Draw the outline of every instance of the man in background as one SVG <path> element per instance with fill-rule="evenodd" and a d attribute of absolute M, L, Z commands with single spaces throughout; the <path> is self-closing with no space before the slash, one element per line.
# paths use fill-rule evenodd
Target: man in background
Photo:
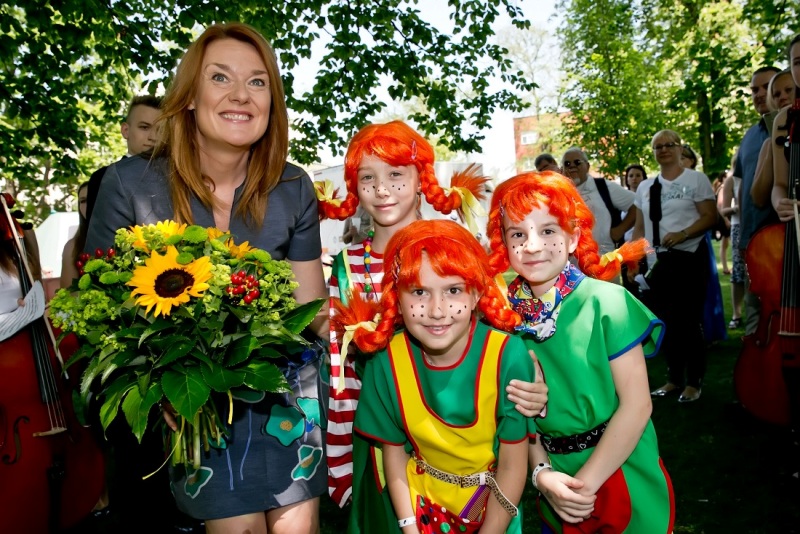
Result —
<path fill-rule="evenodd" d="M 162 98 L 150 95 L 140 95 L 133 98 L 129 104 L 125 120 L 121 125 L 120 130 L 127 143 L 127 157 L 150 151 L 154 148 L 157 136 L 155 124 L 160 114 L 160 107 Z M 91 219 L 93 208 L 96 201 L 101 182 L 108 166 L 104 166 L 93 173 L 89 180 L 87 202 L 87 221 Z"/>
<path fill-rule="evenodd" d="M 610 252 L 623 243 L 625 232 L 632 227 L 635 221 L 636 209 L 633 204 L 636 196 L 632 191 L 625 189 L 617 183 L 600 178 L 590 178 L 589 173 L 589 163 L 585 152 L 577 147 L 571 147 L 564 154 L 562 158 L 562 166 L 565 175 L 574 182 L 581 196 L 588 206 L 595 218 L 595 225 L 592 232 L 593 239 L 598 243 L 600 255 Z"/>
<path fill-rule="evenodd" d="M 760 117 L 759 121 L 748 129 L 740 144 L 733 171 L 733 175 L 741 178 L 738 202 L 740 218 L 740 233 L 739 248 L 744 252 L 756 231 L 768 224 L 779 221 L 770 203 L 762 208 L 756 206 L 750 194 L 754 179 L 760 151 L 764 142 L 769 136 L 769 126 L 763 117 L 770 111 L 766 102 L 769 82 L 779 69 L 769 66 L 757 69 L 752 75 L 750 86 L 752 101 L 755 108 Z M 759 323 L 760 303 L 757 295 L 750 292 L 750 278 L 749 273 L 745 280 L 744 308 L 745 316 L 745 335 L 754 334 Z"/>

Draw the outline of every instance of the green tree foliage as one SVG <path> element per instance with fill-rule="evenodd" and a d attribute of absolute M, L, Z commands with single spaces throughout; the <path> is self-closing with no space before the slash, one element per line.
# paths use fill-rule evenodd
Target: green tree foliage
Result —
<path fill-rule="evenodd" d="M 28 205 L 29 215 L 38 218 L 101 163 L 112 161 L 118 154 L 118 125 L 126 102 L 137 92 L 157 93 L 159 85 L 165 86 L 181 54 L 202 28 L 213 22 L 243 21 L 259 29 L 273 45 L 281 63 L 293 125 L 291 157 L 301 163 L 311 163 L 323 145 L 340 154 L 352 134 L 386 107 L 379 90 L 400 101 L 421 97 L 427 110 L 408 117 L 422 130 L 453 150 L 476 151 L 492 112 L 498 109 L 519 110 L 524 106 L 518 95 L 533 87 L 505 57 L 505 49 L 493 42 L 493 25 L 503 12 L 520 29 L 528 26 L 514 0 L 451 0 L 440 5 L 435 26 L 421 17 L 417 0 L 331 0 L 324 2 L 313 0 L 210 2 L 202 0 L 134 0 L 127 2 L 101 2 L 94 0 L 30 0 L 24 3 L 0 5 L 0 136 L 0 182 L 40 204 L 38 215 Z M 316 72 L 314 85 L 307 92 L 294 88 L 297 69 Z M 504 89 L 492 90 L 488 85 L 493 78 L 503 83 Z"/>
<path fill-rule="evenodd" d="M 642 162 L 652 168 L 654 164 L 648 141 L 654 133 L 663 128 L 675 129 L 701 155 L 703 172 L 711 176 L 728 167 L 730 159 L 744 132 L 757 119 L 749 98 L 749 80 L 754 69 L 767 64 L 787 65 L 785 50 L 800 12 L 798 2 L 788 0 L 561 0 L 558 6 L 564 17 L 559 33 L 564 36 L 562 50 L 568 77 L 563 104 L 571 112 L 572 120 L 566 123 L 563 134 L 571 143 L 580 145 L 599 160 L 601 171 L 616 175 L 629 163 Z"/>
<path fill-rule="evenodd" d="M 562 121 L 564 143 L 582 147 L 596 163 L 596 168 L 603 174 L 620 177 L 628 163 L 644 161 L 648 144 L 661 113 L 664 88 L 659 64 L 654 63 L 652 52 L 637 38 L 639 22 L 633 1 L 625 0 L 563 0 L 559 6 L 565 16 L 559 29 L 562 40 L 563 67 L 566 72 L 566 86 L 562 104 L 572 113 Z"/>

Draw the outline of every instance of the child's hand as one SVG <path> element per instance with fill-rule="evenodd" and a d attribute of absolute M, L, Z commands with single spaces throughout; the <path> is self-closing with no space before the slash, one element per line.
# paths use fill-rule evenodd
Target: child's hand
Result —
<path fill-rule="evenodd" d="M 577 523 L 588 518 L 594 509 L 595 495 L 582 495 L 577 492 L 584 486 L 584 482 L 561 472 L 549 470 L 542 470 L 537 477 L 537 484 L 539 490 L 552 506 L 561 519 L 569 523 Z"/>
<path fill-rule="evenodd" d="M 526 417 L 533 417 L 539 415 L 543 411 L 548 399 L 547 395 L 548 387 L 544 382 L 541 367 L 533 351 L 529 349 L 529 353 L 534 362 L 536 370 L 536 377 L 534 383 L 517 380 L 511 380 L 506 389 L 508 396 L 508 400 L 516 404 L 515 408 Z"/>

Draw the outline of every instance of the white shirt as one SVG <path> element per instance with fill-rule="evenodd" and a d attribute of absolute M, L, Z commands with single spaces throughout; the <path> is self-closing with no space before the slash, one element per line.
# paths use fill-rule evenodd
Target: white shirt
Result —
<path fill-rule="evenodd" d="M 20 282 L 16 274 L 7 273 L 0 267 L 0 314 L 8 313 L 14 311 L 19 307 L 18 303 L 18 299 L 22 298 L 22 294 Z"/>
<path fill-rule="evenodd" d="M 656 178 L 646 180 L 640 184 L 635 195 L 635 206 L 641 210 L 644 221 L 645 237 L 652 245 L 653 239 L 653 225 L 650 219 L 650 190 L 656 179 L 662 184 L 661 198 L 662 217 L 659 223 L 659 237 L 671 232 L 680 232 L 701 218 L 697 207 L 697 203 L 708 200 L 714 201 L 716 197 L 708 177 L 704 174 L 690 169 L 684 169 L 682 174 L 672 181 L 666 180 L 659 174 Z M 699 235 L 672 246 L 678 250 L 694 252 L 705 235 Z M 657 258 L 651 253 L 648 257 L 648 263 L 652 265 Z"/>
<path fill-rule="evenodd" d="M 612 251 L 616 248 L 610 236 L 611 222 L 611 215 L 608 210 L 593 178 L 589 175 L 584 182 L 576 187 L 594 216 L 595 222 L 592 233 L 593 239 L 598 243 L 600 255 Z M 627 212 L 634 203 L 635 197 L 634 193 L 629 190 L 623 188 L 615 182 L 606 180 L 612 205 L 622 212 Z"/>

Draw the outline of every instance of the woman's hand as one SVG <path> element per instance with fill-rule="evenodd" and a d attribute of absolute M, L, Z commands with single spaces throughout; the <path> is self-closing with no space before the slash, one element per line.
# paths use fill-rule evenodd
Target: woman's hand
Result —
<path fill-rule="evenodd" d="M 577 523 L 588 518 L 594 509 L 594 503 L 597 495 L 583 495 L 577 492 L 584 487 L 584 482 L 565 473 L 549 470 L 543 470 L 537 474 L 538 489 L 551 505 L 562 520 L 569 523 Z"/>
<path fill-rule="evenodd" d="M 543 379 L 543 373 L 540 365 L 533 351 L 528 351 L 533 360 L 536 371 L 535 381 L 533 383 L 516 380 L 511 380 L 506 389 L 508 400 L 516 404 L 515 408 L 526 417 L 533 417 L 539 415 L 546 405 L 548 388 Z"/>
<path fill-rule="evenodd" d="M 669 232 L 662 237 L 661 242 L 663 246 L 670 248 L 674 246 L 684 242 L 688 239 L 688 235 L 684 232 Z"/>
<path fill-rule="evenodd" d="M 794 200 L 787 198 L 780 199 L 775 207 L 779 218 L 781 222 L 790 222 L 795 216 L 795 205 L 800 209 L 800 201 Z"/>

